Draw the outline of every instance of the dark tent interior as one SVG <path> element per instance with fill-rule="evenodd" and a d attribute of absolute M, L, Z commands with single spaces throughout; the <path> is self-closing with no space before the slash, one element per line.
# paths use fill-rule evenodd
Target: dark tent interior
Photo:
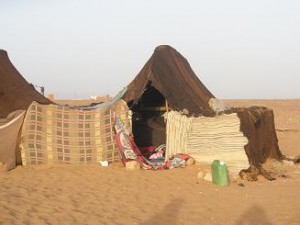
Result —
<path fill-rule="evenodd" d="M 151 82 L 149 82 L 143 94 L 136 104 L 133 104 L 133 101 L 129 102 L 128 105 L 131 109 L 133 113 L 132 129 L 134 136 L 136 144 L 140 147 L 154 146 L 158 146 L 166 143 L 166 125 L 163 118 L 163 115 L 166 111 L 166 100 L 164 97 L 155 87 L 151 86 Z"/>

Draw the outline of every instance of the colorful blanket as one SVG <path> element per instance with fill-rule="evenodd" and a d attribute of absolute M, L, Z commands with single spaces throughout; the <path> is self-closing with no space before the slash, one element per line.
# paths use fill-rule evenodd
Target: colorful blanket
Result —
<path fill-rule="evenodd" d="M 129 161 L 134 160 L 138 162 L 143 169 L 154 170 L 170 169 L 178 167 L 185 167 L 187 161 L 190 157 L 186 154 L 181 154 L 179 153 L 175 155 L 170 157 L 167 161 L 165 157 L 164 158 L 165 144 L 153 149 L 153 145 L 148 148 L 141 149 L 141 150 L 137 147 L 131 134 L 126 128 L 126 127 L 120 118 L 116 117 L 115 124 L 115 138 L 118 144 L 119 149 L 121 158 L 124 165 Z M 140 152 L 146 152 L 148 151 L 153 153 L 148 159 Z"/>

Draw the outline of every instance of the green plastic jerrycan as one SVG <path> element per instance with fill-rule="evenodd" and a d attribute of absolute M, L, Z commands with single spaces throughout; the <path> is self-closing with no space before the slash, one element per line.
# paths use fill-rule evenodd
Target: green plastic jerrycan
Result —
<path fill-rule="evenodd" d="M 228 169 L 225 163 L 221 161 L 217 160 L 214 160 L 211 166 L 212 180 L 213 183 L 219 186 L 223 186 L 221 187 L 228 186 L 229 184 L 229 178 Z"/>

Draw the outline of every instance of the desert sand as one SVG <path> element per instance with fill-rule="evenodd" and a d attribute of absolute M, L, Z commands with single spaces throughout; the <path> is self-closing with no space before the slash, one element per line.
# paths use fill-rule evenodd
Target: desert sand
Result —
<path fill-rule="evenodd" d="M 269 162 L 266 166 L 278 174 L 275 182 L 262 179 L 256 182 L 248 182 L 240 180 L 230 182 L 230 186 L 221 188 L 207 181 L 197 178 L 197 174 L 207 165 L 195 165 L 190 167 L 163 171 L 129 171 L 124 169 L 120 163 L 104 167 L 97 165 L 51 165 L 19 167 L 8 172 L 0 172 L 0 224 L 143 224 L 263 224 L 269 225 L 292 224 L 299 224 L 300 194 L 300 166 L 287 163 L 282 164 Z M 225 104 L 233 106 L 248 106 L 255 105 L 268 107 L 274 109 L 276 131 L 282 153 L 290 157 L 294 157 L 300 154 L 300 100 L 225 100 Z"/>

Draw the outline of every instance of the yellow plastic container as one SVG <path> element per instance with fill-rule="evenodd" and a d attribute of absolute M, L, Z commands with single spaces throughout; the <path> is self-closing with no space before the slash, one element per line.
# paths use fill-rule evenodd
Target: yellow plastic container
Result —
<path fill-rule="evenodd" d="M 228 186 L 229 184 L 229 177 L 227 165 L 223 162 L 218 160 L 214 160 L 211 166 L 212 178 L 212 182 L 217 185 L 223 187 Z"/>

